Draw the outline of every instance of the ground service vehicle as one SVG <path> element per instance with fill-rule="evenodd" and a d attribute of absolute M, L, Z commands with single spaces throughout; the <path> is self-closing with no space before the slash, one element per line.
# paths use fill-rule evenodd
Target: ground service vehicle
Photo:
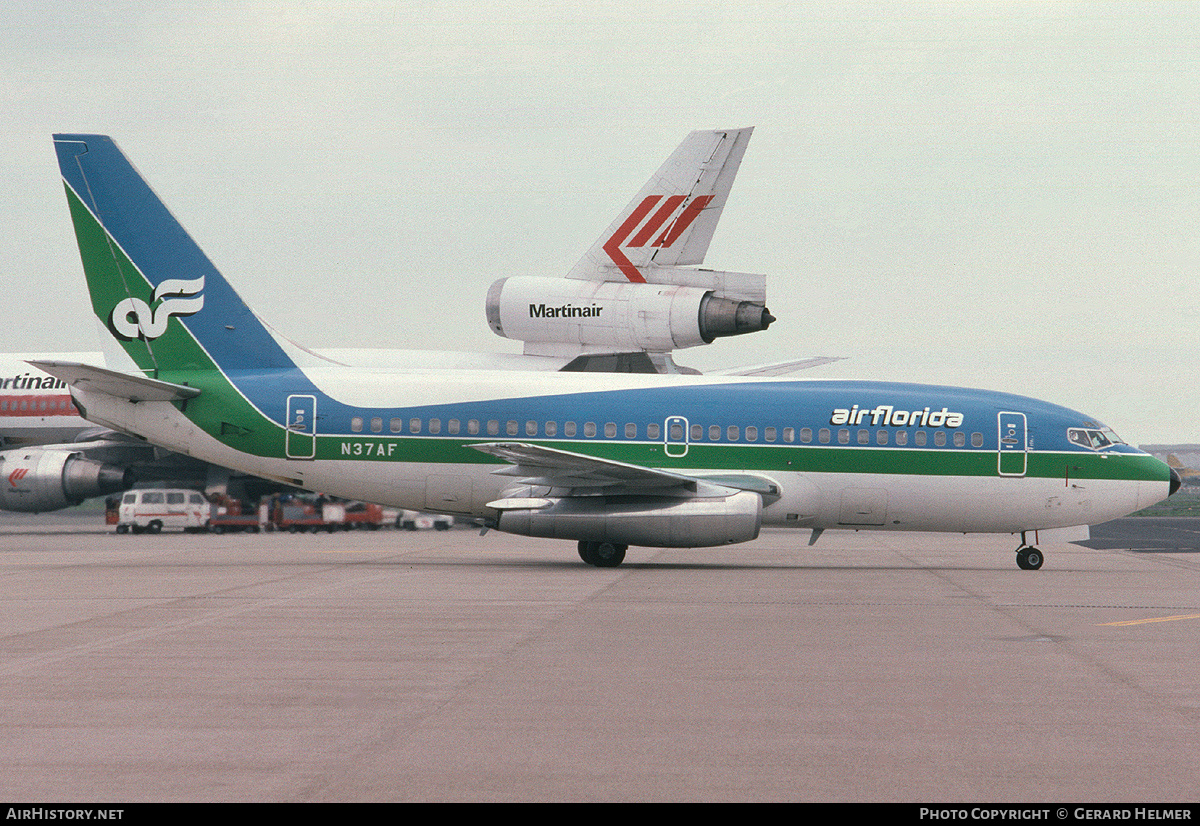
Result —
<path fill-rule="evenodd" d="M 406 510 L 402 510 L 396 518 L 395 524 L 397 528 L 413 531 L 431 528 L 440 531 L 449 530 L 453 525 L 453 517 L 442 514 L 436 514 Z"/>
<path fill-rule="evenodd" d="M 214 533 L 237 532 L 243 531 L 257 533 L 264 529 L 268 521 L 268 509 L 265 503 L 257 507 L 228 496 L 218 496 L 214 502 L 208 530 Z"/>
<path fill-rule="evenodd" d="M 128 491 L 122 496 L 116 528 L 116 533 L 158 533 L 165 529 L 179 529 L 188 532 L 198 532 L 207 529 L 210 516 L 210 506 L 204 496 L 197 491 L 178 489 L 145 489 Z"/>

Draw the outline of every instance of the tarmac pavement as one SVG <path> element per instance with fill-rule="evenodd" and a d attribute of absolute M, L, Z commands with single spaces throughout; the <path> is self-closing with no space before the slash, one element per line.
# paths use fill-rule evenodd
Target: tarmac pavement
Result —
<path fill-rule="evenodd" d="M 1194 541 L 1152 548 L 1137 525 L 1120 527 L 1137 551 L 1049 544 L 1041 571 L 1018 570 L 1011 537 L 828 531 L 813 548 L 806 532 L 766 531 L 756 542 L 719 549 L 632 549 L 619 569 L 582 565 L 572 544 L 471 531 L 350 533 L 331 535 L 115 535 L 86 516 L 0 518 L 0 797 L 16 801 L 623 801 L 1196 802 L 1200 767 L 1200 560 Z M 1195 519 L 1145 529 L 1194 537 Z"/>

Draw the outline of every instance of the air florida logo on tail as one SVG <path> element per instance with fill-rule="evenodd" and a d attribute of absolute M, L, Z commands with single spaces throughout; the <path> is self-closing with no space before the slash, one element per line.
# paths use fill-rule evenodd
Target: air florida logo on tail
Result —
<path fill-rule="evenodd" d="M 622 251 L 622 248 L 669 247 L 689 228 L 712 198 L 708 196 L 695 197 L 682 211 L 678 212 L 685 199 L 685 195 L 676 195 L 665 198 L 659 195 L 653 195 L 645 198 L 604 244 L 603 249 L 630 282 L 642 283 L 646 281 L 639 270 Z M 661 233 L 655 239 L 655 233 L 661 229 Z"/>
<path fill-rule="evenodd" d="M 173 316 L 190 316 L 200 311 L 204 305 L 203 289 L 205 280 L 203 275 L 193 280 L 177 279 L 166 279 L 155 288 L 150 304 L 138 298 L 131 297 L 118 302 L 110 316 L 111 328 L 117 336 L 124 340 L 133 340 L 139 338 L 149 341 L 158 338 L 166 332 L 169 319 Z"/>

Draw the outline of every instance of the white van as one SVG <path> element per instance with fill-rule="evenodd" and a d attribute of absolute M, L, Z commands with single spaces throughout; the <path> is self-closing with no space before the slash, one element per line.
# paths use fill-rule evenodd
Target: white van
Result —
<path fill-rule="evenodd" d="M 116 533 L 157 533 L 164 529 L 181 529 L 187 532 L 199 532 L 207 529 L 210 513 L 210 505 L 203 495 L 194 490 L 174 489 L 129 490 L 122 496 Z"/>
<path fill-rule="evenodd" d="M 453 526 L 453 518 L 447 515 L 407 510 L 402 510 L 395 518 L 395 528 L 412 531 L 428 529 L 432 528 L 439 531 L 448 530 Z"/>

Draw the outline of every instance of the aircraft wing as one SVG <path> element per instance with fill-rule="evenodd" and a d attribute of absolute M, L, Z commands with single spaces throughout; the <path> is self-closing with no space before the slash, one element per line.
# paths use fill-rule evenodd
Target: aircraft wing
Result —
<path fill-rule="evenodd" d="M 847 358 L 845 357 L 823 357 L 825 356 L 739 367 L 704 371 L 706 375 L 747 376 L 760 376 L 765 377 L 783 375 L 829 364 Z"/>
<path fill-rule="evenodd" d="M 469 446 L 512 463 L 513 467 L 494 471 L 496 475 L 519 477 L 524 484 L 562 488 L 611 488 L 610 492 L 630 493 L 653 490 L 661 491 L 674 488 L 689 494 L 701 492 L 701 488 L 724 488 L 728 494 L 738 490 L 754 492 L 766 497 L 779 497 L 779 488 L 771 480 L 751 474 L 716 474 L 688 475 L 521 442 L 476 443 Z"/>
<path fill-rule="evenodd" d="M 681 487 L 692 491 L 696 489 L 698 479 L 683 475 L 552 448 L 518 442 L 474 443 L 470 447 L 512 463 L 513 467 L 495 471 L 497 475 L 520 477 L 527 484 L 561 487 L 601 487 L 620 486 L 639 489 Z"/>
<path fill-rule="evenodd" d="M 141 376 L 136 376 L 89 365 L 71 362 L 47 361 L 28 361 L 29 364 L 65 382 L 71 386 L 137 402 L 142 401 L 176 401 L 198 396 L 201 392 L 198 388 L 190 387 Z"/>

